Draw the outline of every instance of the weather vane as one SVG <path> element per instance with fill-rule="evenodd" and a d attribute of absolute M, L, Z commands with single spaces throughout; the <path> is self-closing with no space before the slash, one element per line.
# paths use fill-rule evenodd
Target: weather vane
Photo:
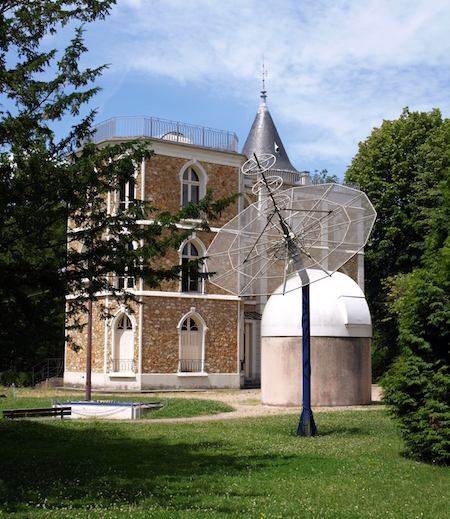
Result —
<path fill-rule="evenodd" d="M 267 78 L 268 72 L 266 69 L 265 71 L 264 58 L 263 56 L 262 72 L 261 70 L 260 74 L 262 78 L 262 84 L 263 88 L 261 92 L 264 99 L 266 98 L 265 81 L 266 76 Z"/>

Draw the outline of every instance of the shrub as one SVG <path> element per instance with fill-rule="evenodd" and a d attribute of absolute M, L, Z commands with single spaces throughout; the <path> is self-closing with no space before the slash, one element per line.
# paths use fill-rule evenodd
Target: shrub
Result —
<path fill-rule="evenodd" d="M 427 251 L 423 266 L 406 275 L 400 275 L 392 280 L 390 310 L 396 319 L 398 330 L 398 341 L 396 345 L 400 352 L 399 356 L 381 382 L 384 388 L 385 402 L 398 424 L 408 448 L 414 457 L 422 460 L 446 463 L 450 462 L 450 329 L 448 325 L 450 318 L 450 238 L 446 238 L 441 248 L 437 251 Z M 446 221 L 450 223 L 450 217 Z"/>
<path fill-rule="evenodd" d="M 2 385 L 6 386 L 10 386 L 13 384 L 17 387 L 27 387 L 31 385 L 31 378 L 29 373 L 25 372 L 17 372 L 10 370 L 0 373 L 0 381 Z"/>
<path fill-rule="evenodd" d="M 442 361 L 430 362 L 409 350 L 405 349 L 381 381 L 384 391 L 384 400 L 398 425 L 408 449 L 408 453 L 414 458 L 429 462 L 446 463 L 450 462 L 450 374 L 448 368 Z"/>

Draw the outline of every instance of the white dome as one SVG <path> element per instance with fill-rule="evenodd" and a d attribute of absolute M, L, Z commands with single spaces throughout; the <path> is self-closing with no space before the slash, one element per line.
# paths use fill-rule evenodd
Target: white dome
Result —
<path fill-rule="evenodd" d="M 372 337 L 372 327 L 369 309 L 363 293 L 357 284 L 347 275 L 337 272 L 327 277 L 323 271 L 308 269 L 308 274 L 311 282 L 310 287 L 310 331 L 311 337 Z M 302 293 L 301 284 L 298 273 L 287 280 L 286 292 L 283 296 L 283 286 L 279 287 L 270 297 L 263 312 L 261 327 L 261 333 L 263 337 L 293 337 L 302 336 Z"/>
<path fill-rule="evenodd" d="M 192 144 L 192 141 L 190 140 L 183 134 L 182 133 L 173 131 L 174 132 L 169 132 L 162 135 L 159 135 L 155 138 L 158 138 L 164 140 L 174 141 L 182 143 Z"/>

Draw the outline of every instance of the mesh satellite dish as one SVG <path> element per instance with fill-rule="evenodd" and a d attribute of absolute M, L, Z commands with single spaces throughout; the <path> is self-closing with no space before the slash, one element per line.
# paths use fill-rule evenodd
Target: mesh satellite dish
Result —
<path fill-rule="evenodd" d="M 297 273 L 303 286 L 303 410 L 297 433 L 308 436 L 315 434 L 316 430 L 310 407 L 309 322 L 309 277 L 306 269 L 319 269 L 325 277 L 338 270 L 363 248 L 367 241 L 377 214 L 365 193 L 353 188 L 336 184 L 324 184 L 295 187 L 282 191 L 283 178 L 269 174 L 277 159 L 272 155 L 266 154 L 250 159 L 241 168 L 243 174 L 254 178 L 253 193 L 257 200 L 220 229 L 207 252 L 205 264 L 212 283 L 233 294 L 240 296 L 254 296 L 271 295 L 280 285 L 284 294 L 288 289 L 287 279 Z"/>
<path fill-rule="evenodd" d="M 325 277 L 338 270 L 363 248 L 371 231 L 376 214 L 374 209 L 364 192 L 337 184 L 324 184 L 296 187 L 281 191 L 282 179 L 259 172 L 261 176 L 253 187 L 259 199 L 222 227 L 207 251 L 206 267 L 208 272 L 215 273 L 210 279 L 212 283 L 235 295 L 244 296 L 271 295 L 281 284 L 287 290 L 286 279 L 297 271 L 303 284 L 308 284 L 306 269 L 321 269 Z M 249 174 L 248 162 L 242 168 L 244 174 Z M 275 157 L 273 161 L 265 160 L 260 164 L 274 165 Z"/>

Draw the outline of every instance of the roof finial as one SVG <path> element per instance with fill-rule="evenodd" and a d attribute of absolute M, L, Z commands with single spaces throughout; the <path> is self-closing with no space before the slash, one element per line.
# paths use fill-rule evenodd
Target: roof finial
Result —
<path fill-rule="evenodd" d="M 263 88 L 261 92 L 261 99 L 262 97 L 264 104 L 266 99 L 265 81 L 265 77 L 267 77 L 269 71 L 265 70 L 264 59 L 264 55 L 263 57 L 262 72 L 260 72 L 260 74 L 262 77 L 262 84 Z"/>

